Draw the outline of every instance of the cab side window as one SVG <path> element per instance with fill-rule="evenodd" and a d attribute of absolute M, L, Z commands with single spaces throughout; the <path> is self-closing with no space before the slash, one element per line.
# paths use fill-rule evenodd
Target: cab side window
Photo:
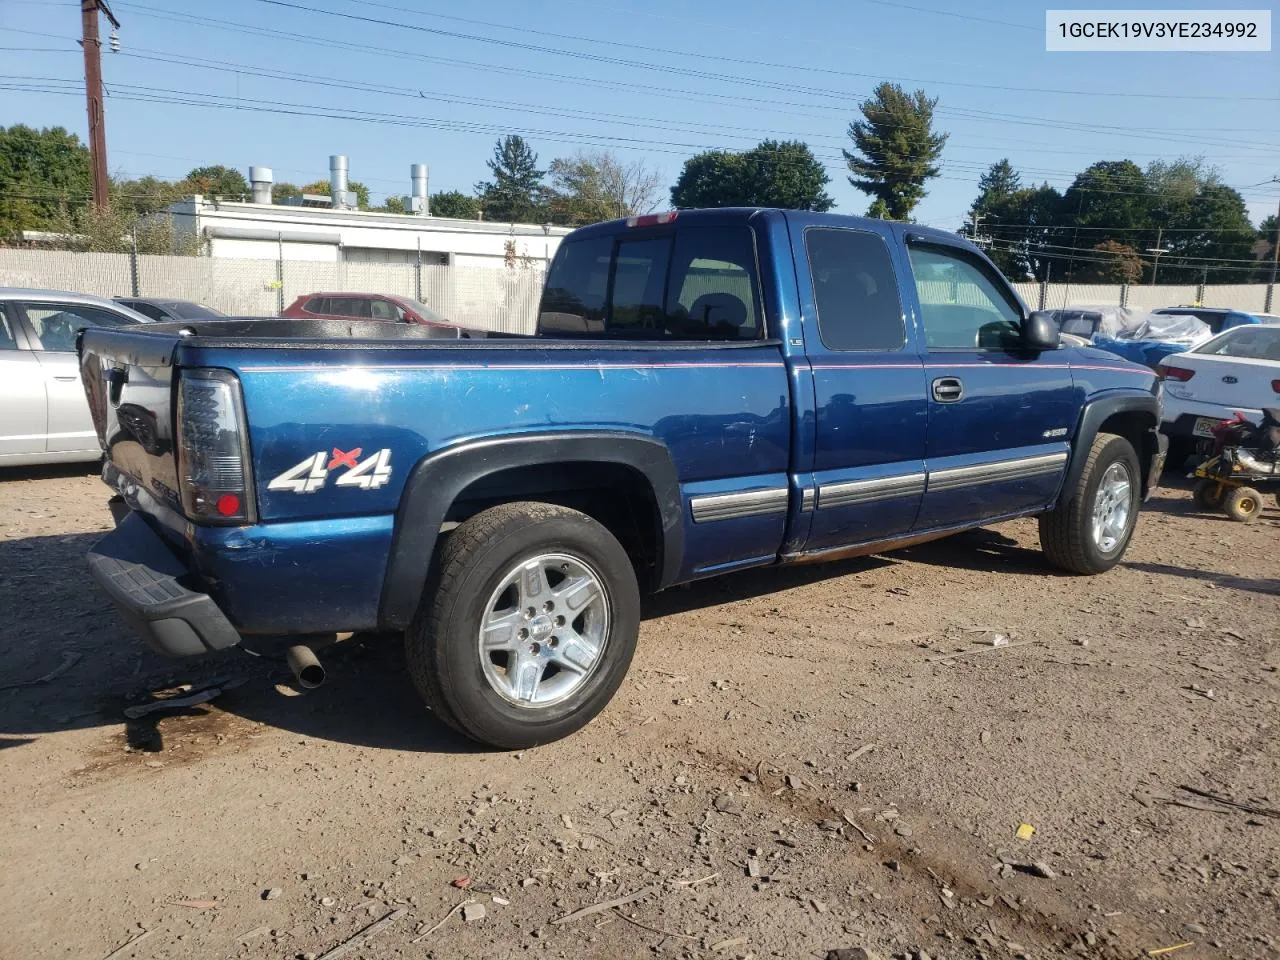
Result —
<path fill-rule="evenodd" d="M 940 246 L 910 244 L 908 248 L 928 349 L 935 350 L 1007 351 L 1020 345 L 1021 310 L 1009 291 L 986 264 L 962 251 Z"/>
<path fill-rule="evenodd" d="M 896 279 L 888 249 L 883 239 L 874 233 L 840 228 L 811 228 L 805 231 L 805 242 L 821 339 L 828 349 L 843 351 L 893 351 L 902 348 L 907 339 Z"/>

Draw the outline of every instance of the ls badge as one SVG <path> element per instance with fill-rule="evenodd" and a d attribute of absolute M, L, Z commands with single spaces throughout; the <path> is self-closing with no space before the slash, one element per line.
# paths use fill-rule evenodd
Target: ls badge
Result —
<path fill-rule="evenodd" d="M 335 479 L 335 485 L 341 487 L 356 487 L 363 490 L 376 490 L 385 485 L 391 477 L 390 449 L 382 448 L 363 460 L 359 459 L 363 451 L 358 447 L 346 452 L 335 448 L 330 453 L 319 451 L 272 479 L 268 485 L 268 490 L 308 494 L 316 492 L 324 487 L 331 472 L 340 469 L 346 470 Z"/>

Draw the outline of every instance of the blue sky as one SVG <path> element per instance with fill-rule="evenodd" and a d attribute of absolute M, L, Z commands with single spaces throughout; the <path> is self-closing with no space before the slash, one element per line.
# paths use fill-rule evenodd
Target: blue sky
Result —
<path fill-rule="evenodd" d="M 326 177 L 329 153 L 348 154 L 352 178 L 368 184 L 375 199 L 408 192 L 408 164 L 428 162 L 432 189 L 472 190 L 500 133 L 521 132 L 546 164 L 554 157 L 599 147 L 651 164 L 669 186 L 686 156 L 711 147 L 744 149 L 767 137 L 805 140 L 828 165 L 838 212 L 864 213 L 868 199 L 848 185 L 839 152 L 858 104 L 881 78 L 940 97 L 936 126 L 951 133 L 939 177 L 916 212 L 918 221 L 955 229 L 975 195 L 977 178 L 989 164 L 1007 155 L 1027 182 L 1046 180 L 1062 189 L 1092 160 L 1128 158 L 1144 166 L 1153 159 L 1201 155 L 1246 196 L 1254 222 L 1275 211 L 1280 185 L 1260 183 L 1280 174 L 1280 53 L 1045 53 L 1043 6 L 991 0 L 952 4 L 939 0 L 791 0 L 786 4 L 745 0 L 558 0 L 544 3 L 500 0 L 474 5 L 422 0 L 139 0 L 111 0 L 121 24 L 119 54 L 103 53 L 111 171 L 176 179 L 198 164 L 264 165 L 296 184 Z M 0 76 L 39 77 L 44 92 L 0 91 L 0 124 L 61 125 L 86 136 L 76 0 L 0 0 Z M 1201 1 L 1197 7 L 1231 9 L 1242 4 Z M 199 106 L 213 98 L 236 109 Z"/>

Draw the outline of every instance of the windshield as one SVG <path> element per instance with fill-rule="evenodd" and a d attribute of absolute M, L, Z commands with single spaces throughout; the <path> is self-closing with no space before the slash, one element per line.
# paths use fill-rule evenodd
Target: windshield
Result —
<path fill-rule="evenodd" d="M 1193 352 L 1228 357 L 1268 360 L 1280 362 L 1280 327 L 1252 325 L 1235 328 L 1195 349 Z"/>
<path fill-rule="evenodd" d="M 409 308 L 420 316 L 423 320 L 443 322 L 447 322 L 445 317 L 423 303 L 411 298 L 402 298 L 402 302 Z"/>

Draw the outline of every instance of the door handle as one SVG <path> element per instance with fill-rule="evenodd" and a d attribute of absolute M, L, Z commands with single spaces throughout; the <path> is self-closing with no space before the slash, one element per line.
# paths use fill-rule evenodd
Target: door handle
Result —
<path fill-rule="evenodd" d="M 61 382 L 75 382 L 78 378 L 74 375 L 66 376 L 60 375 L 56 375 L 52 378 Z"/>
<path fill-rule="evenodd" d="M 964 394 L 962 381 L 956 377 L 942 377 L 932 380 L 932 396 L 938 403 L 952 403 L 961 400 Z"/>

